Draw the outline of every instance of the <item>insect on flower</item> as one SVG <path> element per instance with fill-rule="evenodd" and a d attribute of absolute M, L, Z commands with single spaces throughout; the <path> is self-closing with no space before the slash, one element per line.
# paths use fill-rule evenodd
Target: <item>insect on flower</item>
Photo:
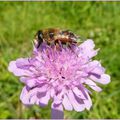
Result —
<path fill-rule="evenodd" d="M 20 58 L 15 61 L 11 61 L 9 64 L 8 70 L 14 74 L 15 76 L 19 76 L 20 77 L 20 81 L 24 83 L 25 85 L 21 93 L 20 98 L 23 104 L 27 105 L 31 105 L 35 104 L 40 106 L 42 107 L 48 105 L 49 101 L 52 100 L 52 106 L 51 104 L 52 112 L 52 118 L 57 119 L 57 118 L 62 119 L 63 117 L 63 111 L 64 109 L 70 111 L 74 110 L 78 112 L 80 112 L 86 109 L 90 110 L 92 103 L 90 96 L 90 93 L 89 88 L 91 88 L 99 93 L 102 89 L 97 85 L 97 83 L 104 84 L 108 84 L 110 81 L 110 76 L 105 73 L 105 69 L 104 68 L 99 61 L 91 59 L 97 55 L 98 50 L 94 49 L 95 45 L 93 40 L 89 39 L 80 44 L 75 46 L 74 52 L 66 46 L 67 47 L 59 46 L 62 50 L 55 50 L 56 45 L 55 44 L 52 48 L 51 46 L 51 42 L 56 43 L 56 41 L 59 45 L 59 41 L 63 44 L 71 43 L 70 44 L 70 45 L 75 43 L 76 45 L 76 41 L 77 37 L 73 34 L 68 31 L 64 31 L 53 29 L 49 29 L 44 31 L 39 31 L 36 36 L 37 43 L 38 46 L 35 45 L 33 51 L 33 56 L 32 56 L 28 58 Z M 37 48 L 46 48 L 43 50 L 41 50 Z M 88 88 L 85 88 L 87 84 Z"/>
<path fill-rule="evenodd" d="M 77 39 L 80 38 L 69 30 L 62 30 L 58 29 L 50 28 L 48 29 L 40 30 L 36 33 L 34 42 L 37 47 L 38 48 L 39 48 L 42 42 L 46 41 L 48 45 L 57 45 L 55 46 L 59 48 L 61 46 L 59 45 L 64 45 L 68 47 L 72 47 L 70 46 L 73 45 L 77 44 Z"/>

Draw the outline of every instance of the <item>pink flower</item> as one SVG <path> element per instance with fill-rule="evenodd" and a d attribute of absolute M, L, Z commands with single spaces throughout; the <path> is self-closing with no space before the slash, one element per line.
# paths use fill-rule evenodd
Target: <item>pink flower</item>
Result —
<path fill-rule="evenodd" d="M 68 48 L 63 48 L 59 51 L 53 48 L 46 45 L 41 46 L 42 50 L 37 50 L 39 49 L 34 48 L 34 53 L 32 57 L 30 58 L 20 58 L 15 61 L 11 61 L 8 68 L 11 73 L 12 71 L 14 75 L 20 77 L 20 81 L 24 83 L 25 85 L 21 93 L 20 98 L 23 104 L 28 105 L 36 104 L 41 106 L 46 106 L 51 98 L 52 100 L 52 118 L 59 118 L 63 117 L 63 109 L 70 111 L 74 110 L 78 112 L 82 111 L 86 109 L 88 110 L 92 107 L 92 102 L 90 96 L 89 97 L 90 91 L 85 86 L 87 85 L 94 90 L 98 92 L 102 90 L 101 89 L 96 83 L 107 84 L 110 82 L 110 76 L 106 74 L 105 75 L 105 70 L 101 65 L 99 61 L 95 60 L 91 61 L 93 56 L 97 55 L 98 50 L 94 50 L 95 46 L 93 41 L 89 39 L 74 49 L 74 51 Z"/>

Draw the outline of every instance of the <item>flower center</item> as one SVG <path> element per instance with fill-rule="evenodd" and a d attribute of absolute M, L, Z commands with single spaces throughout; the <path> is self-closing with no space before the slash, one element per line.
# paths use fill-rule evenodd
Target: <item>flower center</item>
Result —
<path fill-rule="evenodd" d="M 63 79 L 66 79 L 64 78 L 66 77 L 62 76 Z"/>

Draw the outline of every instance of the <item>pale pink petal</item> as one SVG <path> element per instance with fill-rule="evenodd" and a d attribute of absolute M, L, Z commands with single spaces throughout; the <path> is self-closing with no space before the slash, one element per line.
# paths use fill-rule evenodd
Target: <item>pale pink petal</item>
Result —
<path fill-rule="evenodd" d="M 73 110 L 73 108 L 71 104 L 69 99 L 68 99 L 67 95 L 64 95 L 63 101 L 63 105 L 65 109 L 69 111 Z"/>
<path fill-rule="evenodd" d="M 81 49 L 81 53 L 80 54 L 82 53 L 85 56 L 89 57 L 89 58 L 91 58 L 97 54 L 98 50 L 94 50 L 95 44 L 94 43 L 93 40 L 90 39 L 86 40 L 84 43 L 81 44 L 79 47 Z M 81 55 L 80 55 L 81 56 Z"/>
<path fill-rule="evenodd" d="M 46 94 L 46 87 L 42 86 L 44 87 L 41 87 L 41 89 L 37 87 L 32 89 L 29 88 L 29 91 L 25 86 L 23 89 L 20 97 L 21 101 L 25 104 L 31 104 L 35 103 L 39 101 L 40 104 L 40 99 L 42 103 L 43 102 L 42 98 L 45 97 L 46 100 L 44 102 L 48 101 L 48 97 L 51 98 L 47 95 L 49 94 Z"/>
<path fill-rule="evenodd" d="M 90 110 L 91 106 L 92 106 L 92 102 L 90 97 L 87 91 L 85 91 L 87 95 L 88 99 L 85 99 L 83 100 L 85 104 L 86 109 L 89 110 Z"/>
<path fill-rule="evenodd" d="M 34 79 L 32 79 L 28 77 L 22 77 L 21 76 L 20 81 L 24 83 L 29 87 L 31 88 L 36 86 L 36 82 L 37 80 L 33 78 Z"/>
<path fill-rule="evenodd" d="M 85 97 L 81 91 L 81 90 L 78 89 L 78 87 L 74 87 L 73 90 L 74 94 L 75 94 L 81 98 L 82 99 L 87 99 Z"/>
<path fill-rule="evenodd" d="M 55 96 L 55 90 L 52 88 L 51 87 L 50 94 L 52 98 Z"/>
<path fill-rule="evenodd" d="M 101 65 L 99 61 L 95 60 L 90 62 L 89 63 L 82 66 L 84 71 L 85 71 L 90 74 L 90 73 L 94 73 L 99 74 L 99 75 L 104 73 L 105 72 L 105 68 L 104 70 L 102 66 L 101 68 Z"/>
<path fill-rule="evenodd" d="M 104 74 L 105 70 L 101 65 L 99 62 L 98 66 L 97 66 L 90 72 L 93 73 L 98 74 L 99 75 Z"/>
<path fill-rule="evenodd" d="M 15 76 L 30 76 L 32 73 L 30 71 L 21 69 L 19 68 L 17 68 L 16 63 L 16 61 L 12 61 L 9 63 L 8 70 L 11 72 L 13 72 Z"/>
<path fill-rule="evenodd" d="M 72 91 L 70 90 L 68 94 L 68 97 L 75 111 L 79 112 L 84 110 L 85 108 L 84 104 L 79 104 L 76 99 Z"/>
<path fill-rule="evenodd" d="M 44 95 L 41 99 L 40 97 L 40 104 L 45 105 L 43 106 L 47 105 L 50 99 L 50 95 L 49 91 L 47 91 L 45 97 Z"/>
<path fill-rule="evenodd" d="M 87 79 L 83 82 L 88 85 L 90 86 L 88 87 L 90 87 L 94 90 L 98 92 L 100 92 L 102 89 L 95 84 L 97 83 L 95 83 L 91 80 L 89 79 Z"/>
<path fill-rule="evenodd" d="M 88 48 L 89 49 L 93 49 L 95 46 L 94 41 L 92 39 L 88 39 L 79 46 L 82 47 L 86 49 L 87 46 Z"/>
<path fill-rule="evenodd" d="M 102 74 L 99 80 L 98 78 L 97 78 L 93 75 L 90 76 L 91 79 L 96 82 L 103 84 L 108 84 L 110 81 L 110 76 L 106 74 Z"/>
<path fill-rule="evenodd" d="M 38 98 L 36 94 L 35 94 L 31 97 L 30 102 L 32 104 L 37 104 Z"/>
<path fill-rule="evenodd" d="M 30 63 L 28 58 L 20 58 L 16 60 L 16 66 L 19 68 L 24 69 L 28 69 L 30 67 Z"/>
<path fill-rule="evenodd" d="M 88 99 L 87 95 L 85 91 L 86 89 L 83 84 L 79 84 L 81 85 L 77 86 L 78 88 L 82 93 L 86 99 Z"/>
<path fill-rule="evenodd" d="M 22 90 L 20 97 L 20 101 L 21 100 L 23 104 L 28 105 L 30 105 L 31 104 L 29 100 L 29 96 L 28 91 L 26 87 L 25 86 Z"/>

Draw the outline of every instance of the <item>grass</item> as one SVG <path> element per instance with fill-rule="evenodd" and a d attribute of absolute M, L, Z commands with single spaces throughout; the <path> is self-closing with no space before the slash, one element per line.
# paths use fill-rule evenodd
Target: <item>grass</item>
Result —
<path fill-rule="evenodd" d="M 27 108 L 20 103 L 19 97 L 23 84 L 20 83 L 17 77 L 13 76 L 13 74 L 9 73 L 7 69 L 8 65 L 10 61 L 20 57 L 26 57 L 30 55 L 32 50 L 32 41 L 37 30 L 51 27 L 56 28 L 70 29 L 75 33 L 82 36 L 84 38 L 93 38 L 96 44 L 96 48 L 100 48 L 100 51 L 96 59 L 101 60 L 102 64 L 106 67 L 107 73 L 111 75 L 111 83 L 108 85 L 102 87 L 103 91 L 100 93 L 93 92 L 92 96 L 93 106 L 91 110 L 82 112 L 81 113 L 65 111 L 65 118 L 107 118 L 120 118 L 120 57 L 120 2 L 0 2 L 0 118 L 50 118 L 50 106 L 45 108 L 41 108 L 37 106 L 32 106 L 34 107 Z"/>

